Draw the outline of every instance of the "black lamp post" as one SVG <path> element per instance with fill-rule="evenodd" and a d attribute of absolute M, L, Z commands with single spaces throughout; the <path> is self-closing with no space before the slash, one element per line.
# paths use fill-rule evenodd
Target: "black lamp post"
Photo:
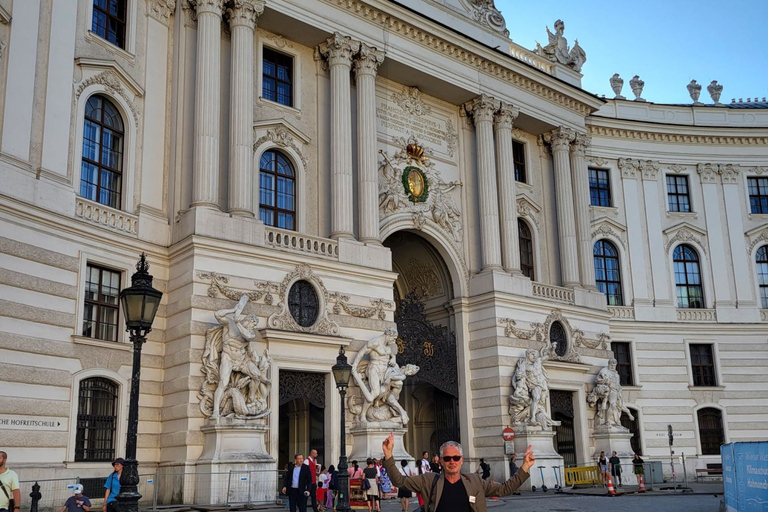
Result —
<path fill-rule="evenodd" d="M 349 497 L 349 478 L 346 451 L 345 426 L 345 396 L 351 375 L 352 367 L 347 360 L 343 346 L 341 346 L 339 352 L 336 363 L 332 368 L 332 370 L 341 399 L 341 452 L 338 467 L 338 500 L 336 508 L 337 512 L 350 512 Z"/>
<path fill-rule="evenodd" d="M 132 286 L 121 291 L 120 298 L 127 328 L 134 347 L 129 407 L 128 428 L 125 452 L 125 462 L 120 479 L 120 492 L 115 497 L 122 512 L 138 512 L 138 503 L 141 496 L 137 488 L 139 481 L 136 455 L 141 357 L 142 347 L 146 340 L 146 336 L 151 330 L 153 321 L 163 294 L 152 287 L 153 276 L 148 273 L 149 266 L 143 252 L 136 266 L 137 272 L 131 276 Z"/>

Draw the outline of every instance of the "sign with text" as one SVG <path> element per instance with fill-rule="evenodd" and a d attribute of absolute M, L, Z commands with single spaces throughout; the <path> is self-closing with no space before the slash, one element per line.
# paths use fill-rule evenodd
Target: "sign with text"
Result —
<path fill-rule="evenodd" d="M 721 447 L 721 454 L 723 465 L 724 491 L 726 510 L 730 512 L 764 512 L 768 506 L 768 442 L 742 442 L 730 443 Z"/>
<path fill-rule="evenodd" d="M 16 415 L 0 414 L 0 430 L 32 430 L 55 431 L 65 431 L 68 429 L 67 422 L 67 418 L 24 415 Z"/>

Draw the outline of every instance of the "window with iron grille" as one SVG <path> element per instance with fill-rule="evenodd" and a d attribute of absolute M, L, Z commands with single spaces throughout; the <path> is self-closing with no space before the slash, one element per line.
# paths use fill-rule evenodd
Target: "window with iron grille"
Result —
<path fill-rule="evenodd" d="M 83 336 L 109 341 L 117 341 L 118 329 L 120 282 L 120 272 L 89 264 L 86 269 L 85 295 L 84 300 Z"/>
<path fill-rule="evenodd" d="M 748 188 L 750 203 L 751 214 L 768 214 L 768 178 L 748 177 Z"/>
<path fill-rule="evenodd" d="M 720 446 L 725 442 L 722 418 L 722 413 L 719 409 L 713 408 L 702 408 L 697 411 L 700 441 L 702 451 L 702 455 L 720 455 Z"/>
<path fill-rule="evenodd" d="M 288 305 L 290 313 L 298 325 L 302 327 L 309 327 L 313 325 L 317 319 L 319 312 L 319 300 L 317 292 L 314 287 L 310 282 L 303 280 L 299 280 L 292 285 L 289 291 L 288 298 Z"/>
<path fill-rule="evenodd" d="M 614 359 L 617 361 L 616 370 L 620 377 L 620 384 L 623 386 L 630 386 L 634 385 L 633 379 L 631 353 L 631 347 L 629 342 L 621 342 L 611 341 L 611 347 Z"/>
<path fill-rule="evenodd" d="M 700 309 L 705 307 L 698 254 L 691 246 L 682 244 L 676 247 L 673 254 L 674 271 L 676 287 L 677 305 L 678 308 L 687 308 Z"/>
<path fill-rule="evenodd" d="M 88 99 L 85 108 L 81 170 L 80 196 L 117 209 L 121 207 L 124 131 L 123 119 L 115 105 L 104 96 L 94 95 Z"/>
<path fill-rule="evenodd" d="M 518 182 L 527 182 L 525 150 L 525 146 L 523 143 L 516 141 L 512 141 L 513 149 L 513 157 L 515 173 L 515 180 Z"/>
<path fill-rule="evenodd" d="M 607 207 L 611 207 L 610 175 L 608 170 L 594 169 L 589 169 L 590 204 L 593 206 Z"/>
<path fill-rule="evenodd" d="M 756 255 L 756 261 L 758 282 L 762 308 L 764 309 L 768 309 L 768 244 L 759 248 Z"/>
<path fill-rule="evenodd" d="M 125 49 L 126 18 L 127 6 L 127 0 L 93 0 L 92 32 L 104 39 L 121 48 Z"/>
<path fill-rule="evenodd" d="M 688 180 L 688 176 L 676 176 L 668 175 L 666 178 L 667 185 L 668 209 L 671 212 L 690 212 L 691 210 Z"/>
<path fill-rule="evenodd" d="M 269 150 L 264 152 L 260 160 L 260 172 L 259 177 L 260 181 L 259 212 L 260 218 L 264 224 L 290 230 L 295 230 L 295 175 L 293 167 L 284 154 L 274 150 Z"/>
<path fill-rule="evenodd" d="M 606 295 L 607 304 L 611 306 L 619 306 L 623 305 L 620 265 L 618 251 L 612 243 L 606 240 L 599 240 L 594 245 L 593 252 L 595 275 L 597 288 Z"/>
<path fill-rule="evenodd" d="M 92 462 L 113 461 L 115 454 L 115 436 L 117 420 L 118 394 L 118 385 L 110 379 L 99 377 L 81 380 L 79 390 L 77 425 L 75 451 L 75 461 Z"/>
<path fill-rule="evenodd" d="M 262 98 L 288 106 L 293 106 L 293 59 L 292 57 L 264 47 L 263 52 Z"/>
<path fill-rule="evenodd" d="M 568 350 L 568 338 L 565 329 L 561 323 L 555 320 L 550 327 L 550 344 L 555 344 L 555 353 L 559 356 L 565 356 Z"/>
<path fill-rule="evenodd" d="M 518 224 L 519 246 L 521 266 L 522 274 L 534 281 L 534 267 L 533 242 L 530 228 L 525 221 L 518 219 Z"/>
<path fill-rule="evenodd" d="M 693 386 L 717 386 L 714 361 L 713 348 L 711 344 L 690 344 L 691 365 L 693 376 Z"/>

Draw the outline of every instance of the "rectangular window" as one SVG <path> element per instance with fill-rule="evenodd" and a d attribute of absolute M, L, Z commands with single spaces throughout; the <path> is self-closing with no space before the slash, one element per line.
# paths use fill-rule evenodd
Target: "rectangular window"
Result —
<path fill-rule="evenodd" d="M 717 386 L 715 372 L 713 349 L 712 344 L 690 344 L 691 366 L 693 374 L 693 380 L 694 386 Z"/>
<path fill-rule="evenodd" d="M 262 98 L 288 106 L 293 106 L 293 58 L 287 55 L 272 50 L 267 48 L 263 48 L 263 71 L 262 94 Z"/>
<path fill-rule="evenodd" d="M 634 385 L 632 370 L 631 351 L 631 347 L 629 342 L 611 342 L 611 348 L 613 352 L 613 356 L 617 363 L 616 369 L 620 377 L 620 384 L 623 386 L 630 386 Z"/>
<path fill-rule="evenodd" d="M 750 210 L 752 214 L 768 214 L 768 178 L 762 178 L 750 177 L 748 180 L 748 189 L 750 204 Z"/>
<path fill-rule="evenodd" d="M 689 195 L 688 176 L 674 176 L 668 175 L 666 178 L 667 185 L 668 205 L 668 210 L 671 212 L 691 212 L 690 197 Z"/>
<path fill-rule="evenodd" d="M 88 264 L 86 274 L 83 326 L 83 336 L 109 341 L 117 341 L 120 282 L 120 273 L 112 270 Z"/>
<path fill-rule="evenodd" d="M 127 5 L 127 0 L 93 0 L 92 32 L 102 38 L 125 50 L 126 17 Z"/>
<path fill-rule="evenodd" d="M 518 182 L 527 182 L 526 170 L 525 147 L 523 143 L 517 141 L 513 141 L 513 157 L 515 173 L 515 180 Z"/>
<path fill-rule="evenodd" d="M 611 207 L 611 198 L 609 172 L 608 170 L 594 169 L 589 169 L 590 204 L 593 206 L 607 207 Z"/>

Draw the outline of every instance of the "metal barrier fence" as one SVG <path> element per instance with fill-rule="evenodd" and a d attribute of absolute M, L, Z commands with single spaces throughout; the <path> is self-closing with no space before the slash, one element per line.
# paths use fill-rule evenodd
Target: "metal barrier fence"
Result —
<path fill-rule="evenodd" d="M 162 506 L 198 505 L 203 506 L 234 506 L 277 502 L 280 484 L 279 473 L 275 470 L 263 470 L 261 471 L 240 471 L 195 473 L 179 472 L 162 472 L 140 475 L 138 490 L 142 497 L 139 502 L 139 508 L 155 510 Z M 74 485 L 79 484 L 85 485 L 84 493 L 92 502 L 94 507 L 103 503 L 105 490 L 103 486 L 105 478 L 88 478 L 75 477 L 66 479 L 50 479 L 21 481 L 22 510 L 29 510 L 30 506 L 29 496 L 35 483 L 40 486 L 39 512 L 49 512 L 58 510 L 73 493 Z"/>
<path fill-rule="evenodd" d="M 603 484 L 603 477 L 595 462 L 587 465 L 566 467 L 564 477 L 566 486 L 582 486 L 586 485 L 593 486 Z M 661 470 L 661 463 L 658 461 L 646 461 L 644 464 L 644 474 L 646 487 L 663 482 L 663 474 Z M 636 479 L 634 472 L 634 465 L 630 462 L 621 464 L 622 483 L 630 485 L 635 485 Z M 614 486 L 618 484 L 617 479 L 612 476 Z M 607 474 L 612 475 L 610 467 Z"/>

